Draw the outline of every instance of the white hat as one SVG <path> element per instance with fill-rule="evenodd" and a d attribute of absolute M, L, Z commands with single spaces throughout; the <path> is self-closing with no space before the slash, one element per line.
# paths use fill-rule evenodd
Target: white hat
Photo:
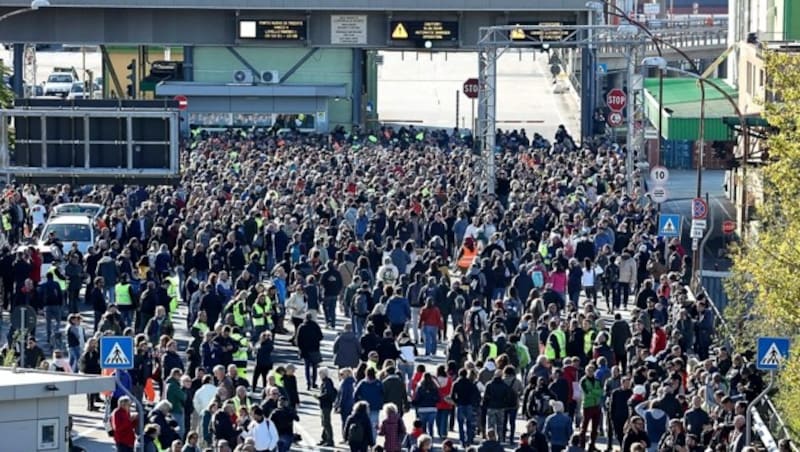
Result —
<path fill-rule="evenodd" d="M 646 393 L 646 389 L 644 385 L 637 385 L 633 388 L 633 392 L 635 395 L 639 395 L 644 396 Z"/>

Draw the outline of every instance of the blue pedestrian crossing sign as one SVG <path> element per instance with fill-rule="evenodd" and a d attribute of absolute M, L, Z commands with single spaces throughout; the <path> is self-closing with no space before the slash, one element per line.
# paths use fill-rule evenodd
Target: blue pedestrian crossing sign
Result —
<path fill-rule="evenodd" d="M 133 368 L 134 351 L 134 343 L 132 337 L 124 336 L 102 336 L 100 339 L 100 364 L 102 369 L 129 369 Z"/>
<path fill-rule="evenodd" d="M 790 339 L 781 337 L 757 337 L 757 352 L 756 367 L 760 370 L 779 370 L 783 365 L 789 355 Z"/>
<path fill-rule="evenodd" d="M 682 217 L 678 214 L 660 214 L 659 218 L 658 235 L 662 237 L 680 237 L 681 233 L 681 227 Z"/>

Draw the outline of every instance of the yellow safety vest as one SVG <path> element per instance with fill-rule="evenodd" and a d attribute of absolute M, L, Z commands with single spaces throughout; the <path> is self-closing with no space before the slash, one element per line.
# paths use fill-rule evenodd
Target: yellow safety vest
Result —
<path fill-rule="evenodd" d="M 590 356 L 593 348 L 593 342 L 595 334 L 595 330 L 590 330 L 585 332 L 584 337 L 584 353 Z"/>
<path fill-rule="evenodd" d="M 239 348 L 234 352 L 232 357 L 240 377 L 246 378 L 246 374 L 248 358 L 247 348 L 248 344 L 248 340 L 239 333 L 231 334 L 231 338 L 239 344 Z"/>
<path fill-rule="evenodd" d="M 9 214 L 3 214 L 2 217 L 2 226 L 4 231 L 10 231 L 12 228 L 11 218 Z"/>
<path fill-rule="evenodd" d="M 52 266 L 48 271 L 48 273 L 53 275 L 53 277 L 54 281 L 58 284 L 62 291 L 66 291 L 67 284 L 65 280 L 61 278 L 56 274 L 55 270 Z"/>
<path fill-rule="evenodd" d="M 378 363 L 374 361 L 370 360 L 367 360 L 366 364 L 368 368 L 371 368 L 376 370 L 377 372 L 378 368 L 377 370 Z"/>
<path fill-rule="evenodd" d="M 498 354 L 498 349 L 496 344 L 492 342 L 489 342 L 486 344 L 489 350 L 488 353 L 487 358 L 496 358 Z"/>
<path fill-rule="evenodd" d="M 170 298 L 170 313 L 176 312 L 179 306 L 180 296 L 179 285 L 179 281 L 177 277 L 169 277 L 167 278 L 170 282 L 170 285 L 167 291 L 168 295 Z"/>
<path fill-rule="evenodd" d="M 252 321 L 253 327 L 261 327 L 265 325 L 266 320 L 264 315 L 266 311 L 265 307 L 262 307 L 258 302 L 253 305 L 253 314 Z"/>
<path fill-rule="evenodd" d="M 156 448 L 159 452 L 165 451 L 168 449 L 164 449 L 161 444 L 157 436 L 154 440 L 154 444 Z"/>
<path fill-rule="evenodd" d="M 566 356 L 566 337 L 565 332 L 559 329 L 552 332 L 555 336 L 559 347 L 559 356 L 556 356 L 555 350 L 552 346 L 549 338 L 545 349 L 545 356 L 550 360 L 561 359 Z"/>
<path fill-rule="evenodd" d="M 256 217 L 255 220 L 257 227 L 259 233 L 262 232 L 263 223 L 263 219 L 259 217 Z"/>
<path fill-rule="evenodd" d="M 209 331 L 209 327 L 203 321 L 202 323 L 199 319 L 194 322 L 193 327 L 197 328 L 200 332 L 201 333 L 201 337 L 204 336 L 207 331 Z"/>
<path fill-rule="evenodd" d="M 130 295 L 130 284 L 117 283 L 114 287 L 116 304 L 120 306 L 132 306 L 132 301 Z"/>
<path fill-rule="evenodd" d="M 277 387 L 283 388 L 283 375 L 282 375 L 279 373 L 275 372 L 274 374 L 274 378 L 275 384 Z"/>
<path fill-rule="evenodd" d="M 234 404 L 235 408 L 235 412 L 237 416 L 238 416 L 242 403 L 239 398 L 238 396 L 228 400 L 230 401 Z M 246 408 L 249 413 L 252 407 L 252 404 L 248 397 L 247 399 L 246 397 Z"/>
<path fill-rule="evenodd" d="M 241 310 L 245 301 L 241 299 L 233 304 L 232 311 L 234 320 L 234 324 L 241 328 L 245 327 L 245 318 Z"/>

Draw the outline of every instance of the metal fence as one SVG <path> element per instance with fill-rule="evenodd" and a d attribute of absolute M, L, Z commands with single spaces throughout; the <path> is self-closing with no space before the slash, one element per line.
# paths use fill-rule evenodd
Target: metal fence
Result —
<path fill-rule="evenodd" d="M 768 452 L 778 451 L 777 442 L 783 439 L 792 439 L 792 435 L 785 422 L 778 412 L 770 397 L 766 397 L 754 407 L 753 420 L 753 431 Z M 715 329 L 719 334 L 717 334 L 720 345 L 725 345 L 731 348 L 737 343 L 731 326 L 725 319 L 710 292 L 703 286 L 700 291 L 706 294 L 710 302 L 709 304 L 714 313 Z M 721 276 L 715 276 L 719 280 L 716 284 L 712 283 L 712 289 L 715 284 L 724 293 L 721 283 Z M 792 442 L 792 451 L 800 452 L 799 448 Z M 727 296 L 725 302 L 727 306 Z"/>

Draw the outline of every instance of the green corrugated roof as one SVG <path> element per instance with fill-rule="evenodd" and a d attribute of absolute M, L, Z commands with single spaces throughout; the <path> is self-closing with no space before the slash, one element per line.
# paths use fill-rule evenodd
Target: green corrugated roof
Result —
<path fill-rule="evenodd" d="M 671 109 L 674 117 L 699 117 L 699 111 L 701 96 L 701 90 L 696 78 L 663 78 L 664 107 Z M 712 86 L 706 85 L 705 93 L 706 103 L 706 117 L 713 117 L 729 116 L 733 114 L 733 108 L 723 95 Z M 646 78 L 644 86 L 657 103 L 659 91 L 659 78 Z M 738 93 L 736 89 L 728 85 L 724 79 L 709 79 L 721 88 L 734 99 L 737 99 Z"/>
<path fill-rule="evenodd" d="M 700 109 L 701 91 L 696 79 L 692 78 L 665 78 L 663 82 L 664 109 L 670 113 L 663 113 L 663 138 L 678 140 L 698 140 Z M 712 86 L 706 85 L 705 106 L 705 140 L 710 141 L 731 139 L 730 131 L 727 126 L 723 124 L 722 118 L 735 115 L 735 110 L 725 96 Z M 648 96 L 645 108 L 647 116 L 653 124 L 657 124 L 658 109 L 659 80 L 655 78 L 647 78 L 643 84 Z M 711 79 L 715 84 L 721 88 L 736 101 L 739 93 L 722 79 Z"/>

